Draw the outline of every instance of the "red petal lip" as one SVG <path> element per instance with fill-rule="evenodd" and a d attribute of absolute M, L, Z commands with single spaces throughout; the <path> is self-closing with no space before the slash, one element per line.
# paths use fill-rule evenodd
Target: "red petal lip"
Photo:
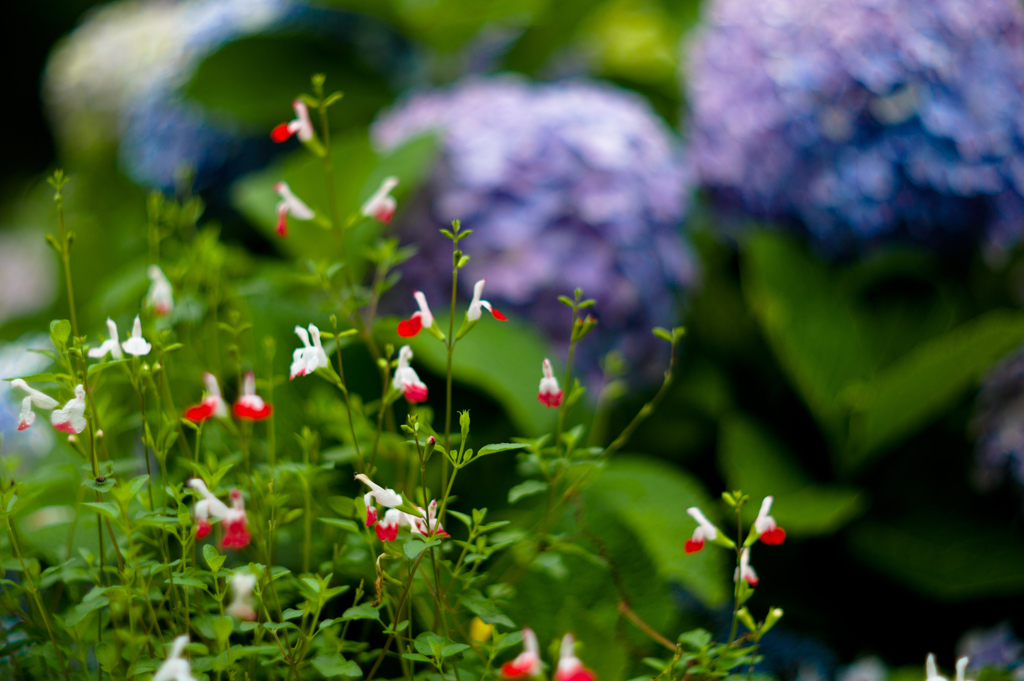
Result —
<path fill-rule="evenodd" d="M 196 534 L 197 538 L 202 539 L 210 533 L 212 526 L 208 521 L 199 521 L 197 525 Z"/>
<path fill-rule="evenodd" d="M 409 403 L 418 403 L 426 400 L 428 395 L 428 390 L 426 386 L 418 386 L 408 385 L 403 387 L 403 394 Z"/>
<path fill-rule="evenodd" d="M 492 314 L 494 318 L 500 321 L 509 321 L 497 308 L 492 308 Z"/>
<path fill-rule="evenodd" d="M 593 672 L 585 668 L 580 668 L 570 672 L 556 672 L 555 677 L 557 681 L 594 681 L 595 677 Z"/>
<path fill-rule="evenodd" d="M 537 398 L 539 402 L 549 408 L 553 408 L 560 407 L 563 399 L 563 391 L 560 390 L 555 393 L 538 393 Z"/>
<path fill-rule="evenodd" d="M 59 431 L 64 432 L 71 434 L 77 434 L 70 421 L 65 421 L 67 422 L 62 422 L 53 424 L 55 429 Z"/>
<path fill-rule="evenodd" d="M 686 554 L 690 554 L 698 552 L 703 549 L 705 542 L 703 541 L 695 541 L 692 539 L 686 541 L 684 546 L 684 550 Z"/>
<path fill-rule="evenodd" d="M 503 664 L 500 671 L 503 677 L 507 679 L 519 679 L 524 678 L 529 675 L 532 670 L 534 665 L 532 660 L 527 660 L 517 663 L 518 658 Z"/>
<path fill-rule="evenodd" d="M 397 330 L 398 335 L 404 338 L 409 338 L 414 337 L 419 333 L 422 328 L 422 321 L 419 314 L 414 314 L 409 320 L 403 320 L 398 323 Z"/>
<path fill-rule="evenodd" d="M 273 405 L 265 403 L 261 409 L 255 409 L 247 405 L 243 402 L 239 401 L 233 405 L 233 410 L 236 416 L 241 419 L 257 421 L 264 420 L 270 417 L 273 412 Z"/>
<path fill-rule="evenodd" d="M 288 123 L 281 123 L 273 128 L 271 132 L 271 137 L 274 142 L 281 143 L 287 140 L 291 137 L 292 133 L 288 128 Z"/>
<path fill-rule="evenodd" d="M 18 427 L 17 428 L 18 431 L 23 431 L 29 428 L 31 424 L 30 424 L 26 422 L 24 423 L 19 423 Z"/>
<path fill-rule="evenodd" d="M 288 236 L 287 221 L 287 214 L 281 211 L 276 227 L 276 232 L 280 237 L 285 238 Z"/>
<path fill-rule="evenodd" d="M 189 420 L 195 423 L 199 423 L 209 419 L 213 416 L 216 406 L 211 399 L 198 405 L 193 406 L 186 410 L 184 417 Z"/>
<path fill-rule="evenodd" d="M 386 542 L 391 542 L 397 540 L 398 531 L 399 527 L 397 523 L 390 525 L 386 525 L 383 523 L 378 523 L 375 528 L 376 534 L 379 540 Z"/>
<path fill-rule="evenodd" d="M 780 527 L 776 527 L 776 528 L 761 534 L 760 539 L 765 545 L 780 545 L 785 541 L 786 533 L 784 529 Z"/>
<path fill-rule="evenodd" d="M 222 548 L 243 548 L 249 544 L 251 537 L 244 520 L 241 520 L 227 525 L 227 529 L 221 544 Z"/>

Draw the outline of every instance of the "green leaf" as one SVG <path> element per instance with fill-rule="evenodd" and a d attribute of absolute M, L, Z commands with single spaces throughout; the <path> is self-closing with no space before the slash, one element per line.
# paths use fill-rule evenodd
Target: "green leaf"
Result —
<path fill-rule="evenodd" d="M 71 334 L 72 327 L 68 320 L 52 320 L 50 326 L 50 336 L 53 344 L 59 348 L 65 347 Z"/>
<path fill-rule="evenodd" d="M 228 640 L 233 630 L 233 621 L 231 617 L 223 616 L 214 620 L 213 625 L 212 625 L 218 641 L 222 644 Z"/>
<path fill-rule="evenodd" d="M 304 614 L 303 610 L 290 608 L 283 611 L 282 616 L 282 620 L 287 620 L 294 619 L 300 617 Z"/>
<path fill-rule="evenodd" d="M 88 488 L 101 493 L 105 493 L 112 489 L 116 483 L 116 479 L 113 477 L 106 477 L 102 483 L 97 482 L 93 477 L 82 481 L 82 485 Z"/>
<path fill-rule="evenodd" d="M 765 496 L 774 495 L 772 515 L 787 532 L 794 536 L 830 535 L 864 512 L 867 504 L 865 494 L 856 488 L 820 485 L 816 484 L 801 469 L 790 453 L 768 432 L 745 416 L 735 415 L 723 419 L 720 426 L 718 461 L 729 489 L 740 490 L 750 495 L 753 501 L 743 507 L 743 518 L 750 523 L 758 512 L 760 500 Z"/>
<path fill-rule="evenodd" d="M 477 590 L 467 590 L 462 597 L 461 602 L 469 611 L 478 616 L 481 620 L 487 624 L 497 624 L 510 629 L 515 629 L 515 623 L 498 609 L 490 600 L 486 598 Z"/>
<path fill-rule="evenodd" d="M 548 482 L 537 480 L 527 480 L 509 489 L 508 500 L 509 504 L 513 504 L 521 499 L 541 493 L 547 490 L 548 486 Z"/>
<path fill-rule="evenodd" d="M 846 411 L 838 399 L 840 392 L 853 382 L 865 380 L 872 374 L 873 365 L 865 332 L 860 323 L 855 302 L 838 284 L 835 277 L 824 264 L 793 238 L 775 233 L 760 232 L 751 235 L 742 246 L 742 283 L 749 308 L 758 321 L 780 364 L 815 416 L 834 441 L 840 440 L 844 432 Z"/>
<path fill-rule="evenodd" d="M 215 547 L 209 544 L 203 545 L 203 555 L 211 571 L 217 573 L 225 561 L 226 559 L 226 555 L 219 554 Z"/>
<path fill-rule="evenodd" d="M 433 661 L 431 658 L 419 653 L 405 653 L 402 657 L 410 660 L 428 663 L 432 663 Z"/>
<path fill-rule="evenodd" d="M 403 548 L 405 554 L 410 560 L 414 560 L 427 548 L 440 545 L 440 540 L 434 540 L 425 543 L 415 538 L 410 538 L 405 544 Z"/>
<path fill-rule="evenodd" d="M 508 322 L 497 322 L 489 317 L 476 324 L 471 332 L 459 341 L 457 351 L 453 354 L 452 373 L 454 379 L 477 388 L 495 399 L 507 412 L 519 431 L 529 437 L 552 431 L 559 410 L 551 410 L 538 403 L 536 396 L 542 361 L 551 352 L 547 341 L 530 325 L 513 320 Z M 421 334 L 410 341 L 416 360 L 439 376 L 445 376 L 447 357 L 444 345 L 428 334 Z M 435 317 L 441 328 L 447 328 L 447 318 Z M 381 330 L 394 334 L 394 325 Z M 462 312 L 458 311 L 456 319 L 460 320 Z M 531 372 L 530 367 L 535 367 L 536 373 Z"/>
<path fill-rule="evenodd" d="M 530 445 L 521 443 L 499 443 L 483 446 L 477 453 L 477 458 L 496 453 L 527 448 Z"/>
<path fill-rule="evenodd" d="M 77 626 L 80 623 L 92 612 L 109 605 L 109 599 L 105 596 L 98 596 L 93 598 L 88 598 L 79 604 L 71 608 L 65 617 L 65 625 L 69 627 Z"/>
<path fill-rule="evenodd" d="M 636 536 L 653 560 L 662 578 L 680 582 L 708 606 L 719 606 L 731 597 L 731 574 L 727 574 L 724 551 L 705 551 L 687 556 L 684 551 L 684 540 L 691 535 L 695 524 L 685 510 L 692 506 L 700 506 L 714 523 L 715 507 L 700 482 L 676 466 L 650 458 L 631 456 L 615 458 L 588 489 L 586 494 L 595 496 L 597 503 L 613 511 Z"/>
<path fill-rule="evenodd" d="M 313 666 L 322 674 L 327 678 L 332 678 L 338 676 L 342 676 L 350 678 L 358 678 L 362 677 L 362 672 L 360 666 L 353 661 L 346 661 L 342 655 L 337 653 L 319 655 L 313 661 Z"/>
<path fill-rule="evenodd" d="M 948 602 L 994 597 L 1002 598 L 1024 594 L 1024 548 L 1007 530 L 975 525 L 958 517 L 942 518 L 929 517 L 904 521 L 899 524 L 862 523 L 850 528 L 850 553 L 872 567 L 932 598 Z"/>
<path fill-rule="evenodd" d="M 884 449 L 919 428 L 947 408 L 965 391 L 973 387 L 991 365 L 1024 341 L 1024 312 L 995 310 L 969 321 L 938 337 L 924 342 L 878 373 L 872 380 L 852 385 L 842 396 L 852 411 L 850 426 L 850 445 L 842 454 L 843 465 L 850 470 L 860 468 L 878 456 Z"/>
<path fill-rule="evenodd" d="M 367 604 L 362 604 L 346 609 L 341 619 L 344 620 L 371 619 L 380 619 L 379 610 Z"/>
<path fill-rule="evenodd" d="M 320 517 L 319 521 L 329 525 L 339 527 L 353 533 L 359 533 L 359 527 L 354 521 L 346 519 L 328 518 Z"/>
<path fill-rule="evenodd" d="M 440 657 L 443 659 L 459 653 L 470 648 L 470 645 L 455 643 L 451 643 L 444 646 L 441 651 Z"/>
<path fill-rule="evenodd" d="M 120 512 L 116 504 L 108 502 L 84 502 L 80 505 L 98 512 L 112 520 L 119 520 Z"/>

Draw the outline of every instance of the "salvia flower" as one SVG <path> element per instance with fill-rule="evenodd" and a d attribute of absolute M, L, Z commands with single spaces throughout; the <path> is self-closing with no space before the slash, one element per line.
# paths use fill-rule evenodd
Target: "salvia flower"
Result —
<path fill-rule="evenodd" d="M 734 582 L 742 578 L 745 581 L 752 587 L 756 587 L 759 583 L 759 579 L 753 567 L 749 563 L 750 548 L 746 547 L 741 551 L 739 567 L 736 570 L 734 576 Z"/>
<path fill-rule="evenodd" d="M 415 404 L 426 400 L 428 395 L 428 388 L 419 378 L 416 372 L 410 365 L 413 355 L 410 345 L 401 346 L 398 360 L 398 364 L 393 377 L 392 386 L 401 392 L 409 403 Z"/>
<path fill-rule="evenodd" d="M 125 341 L 121 345 L 125 352 L 136 357 L 142 357 L 148 355 L 152 349 L 152 345 L 145 340 L 142 336 L 140 317 L 137 315 L 134 320 L 131 336 Z"/>
<path fill-rule="evenodd" d="M 695 264 L 679 236 L 692 178 L 675 136 L 644 99 L 624 89 L 582 80 L 539 84 L 509 75 L 485 78 L 473 77 L 449 87 L 414 94 L 383 113 L 371 129 L 372 140 L 383 151 L 392 150 L 420 134 L 437 131 L 441 152 L 421 193 L 395 221 L 397 233 L 420 247 L 419 253 L 403 264 L 402 286 L 422 290 L 431 301 L 448 297 L 441 282 L 450 281 L 452 264 L 451 243 L 435 237 L 457 217 L 474 233 L 467 243 L 472 256 L 459 279 L 460 295 L 469 296 L 474 282 L 486 276 L 488 300 L 510 316 L 511 311 L 533 321 L 561 348 L 566 335 L 567 313 L 557 296 L 581 287 L 597 301 L 594 310 L 602 322 L 576 351 L 575 365 L 581 368 L 583 382 L 601 382 L 600 358 L 617 348 L 640 374 L 660 381 L 668 348 L 649 333 L 652 326 L 673 326 L 678 314 L 673 289 L 683 289 L 695 279 Z"/>
<path fill-rule="evenodd" d="M 397 201 L 389 194 L 399 183 L 399 179 L 393 175 L 384 179 L 378 190 L 360 207 L 360 212 L 363 216 L 372 218 L 385 225 L 389 224 L 397 208 Z"/>
<path fill-rule="evenodd" d="M 23 431 L 29 428 L 35 421 L 36 416 L 32 409 L 33 406 L 40 409 L 50 410 L 54 409 L 59 405 L 58 401 L 42 392 L 31 387 L 22 379 L 14 379 L 11 383 L 12 387 L 28 394 L 22 401 L 22 408 L 19 417 L 18 430 Z"/>
<path fill-rule="evenodd" d="M 438 537 L 447 538 L 450 536 L 441 526 L 440 521 L 437 517 L 438 507 L 436 500 L 432 500 L 425 511 L 422 507 L 417 507 L 426 518 L 410 516 L 414 522 L 411 530 L 414 534 L 418 534 L 428 537 Z"/>
<path fill-rule="evenodd" d="M 217 378 L 208 372 L 203 374 L 203 378 L 206 388 L 206 396 L 200 404 L 193 406 L 186 410 L 184 417 L 195 423 L 200 423 L 212 418 L 226 418 L 228 414 L 227 406 L 222 397 Z"/>
<path fill-rule="evenodd" d="M 296 377 L 313 373 L 319 368 L 325 368 L 329 366 L 329 362 L 326 353 L 323 348 L 319 328 L 310 323 L 308 331 L 297 325 L 294 330 L 302 342 L 304 346 L 293 351 L 293 359 L 290 370 L 290 379 L 292 380 Z M 312 336 L 313 344 L 310 344 L 310 336 Z"/>
<path fill-rule="evenodd" d="M 75 387 L 75 398 L 67 402 L 62 408 L 54 410 L 51 414 L 51 423 L 56 430 L 72 434 L 78 434 L 86 430 L 87 422 L 85 416 L 86 402 L 84 385 L 80 384 Z"/>
<path fill-rule="evenodd" d="M 554 677 L 556 681 L 595 681 L 595 676 L 593 672 L 585 667 L 579 658 L 575 654 L 575 641 L 572 633 L 568 633 L 562 638 L 559 661 Z"/>
<path fill-rule="evenodd" d="M 706 28 L 694 45 L 686 72 L 692 112 L 689 140 L 700 179 L 718 205 L 744 215 L 796 223 L 826 252 L 841 253 L 886 239 L 907 238 L 938 247 L 978 237 L 989 247 L 1002 248 L 1019 239 L 1024 211 L 1024 135 L 1018 116 L 1024 105 L 1024 10 L 1016 0 L 999 0 L 970 4 L 924 0 L 781 0 L 774 2 L 715 0 L 707 4 Z"/>
<path fill-rule="evenodd" d="M 187 633 L 174 639 L 170 653 L 152 677 L 151 681 L 196 681 L 192 675 L 189 661 L 181 656 L 189 640 Z"/>
<path fill-rule="evenodd" d="M 369 527 L 376 523 L 378 518 L 376 507 L 373 503 L 374 499 L 383 506 L 393 508 L 403 503 L 401 495 L 390 488 L 384 488 L 373 482 L 369 477 L 361 473 L 355 475 L 355 479 L 359 480 L 371 488 L 364 496 L 364 503 L 367 514 L 365 526 Z"/>
<path fill-rule="evenodd" d="M 386 542 L 391 542 L 397 539 L 399 528 L 403 525 L 412 527 L 413 520 L 411 516 L 395 508 L 391 508 L 385 513 L 384 518 L 375 524 L 375 532 L 379 540 Z M 373 516 L 376 521 L 376 509 L 374 507 Z M 368 522 L 369 520 L 369 510 L 370 506 L 367 506 L 368 512 Z"/>
<path fill-rule="evenodd" d="M 496 319 L 500 321 L 507 321 L 507 318 L 498 310 L 492 306 L 490 302 L 481 298 L 486 280 L 482 279 L 475 283 L 471 302 L 466 313 L 466 317 L 469 321 L 474 322 L 480 319 L 482 313 L 481 308 L 487 309 L 492 315 Z"/>
<path fill-rule="evenodd" d="M 695 507 L 690 507 L 687 512 L 698 524 L 693 533 L 691 539 L 687 540 L 683 548 L 687 554 L 695 553 L 702 550 L 706 541 L 715 541 L 719 536 L 719 532 L 715 526 L 707 519 L 699 508 Z"/>
<path fill-rule="evenodd" d="M 281 198 L 276 207 L 278 217 L 276 225 L 276 232 L 282 237 L 288 237 L 287 219 L 290 214 L 293 219 L 304 221 L 312 220 L 315 216 L 314 211 L 293 193 L 287 183 L 283 181 L 279 181 L 274 185 L 274 189 Z"/>
<path fill-rule="evenodd" d="M 511 661 L 503 664 L 500 671 L 505 679 L 511 680 L 540 677 L 543 671 L 538 641 L 535 633 L 529 628 L 522 629 L 523 651 Z"/>
<path fill-rule="evenodd" d="M 220 546 L 224 548 L 231 548 L 242 549 L 250 543 L 251 536 L 247 528 L 247 517 L 241 492 L 237 489 L 233 489 L 230 494 L 232 505 L 224 516 L 223 523 L 226 532 Z"/>
<path fill-rule="evenodd" d="M 146 296 L 146 306 L 152 309 L 157 316 L 165 316 L 169 314 L 174 308 L 173 288 L 160 267 L 154 264 L 149 266 L 147 273 L 151 283 Z"/>
<path fill-rule="evenodd" d="M 274 142 L 281 143 L 288 139 L 295 134 L 301 142 L 307 142 L 313 139 L 314 129 L 310 119 L 307 105 L 300 99 L 295 99 L 292 104 L 296 118 L 289 122 L 279 124 L 272 129 L 271 136 Z"/>
<path fill-rule="evenodd" d="M 763 501 L 758 515 L 754 523 L 754 528 L 763 544 L 774 545 L 782 544 L 786 537 L 786 533 L 784 529 L 778 526 L 774 518 L 769 513 L 773 500 L 773 496 L 766 496 Z"/>
<path fill-rule="evenodd" d="M 397 327 L 397 332 L 399 336 L 404 338 L 415 337 L 424 328 L 429 329 L 433 327 L 434 318 L 430 310 L 425 296 L 422 291 L 415 291 L 413 295 L 417 303 L 419 310 L 411 315 L 410 319 L 400 321 Z"/>
<path fill-rule="evenodd" d="M 119 337 L 117 325 L 112 319 L 108 318 L 106 322 L 108 328 L 109 338 L 98 347 L 88 349 L 88 357 L 96 359 L 103 358 L 109 353 L 113 359 L 122 359 L 123 355 L 121 346 L 119 342 Z"/>
<path fill-rule="evenodd" d="M 251 370 L 245 374 L 242 384 L 241 393 L 233 406 L 234 414 L 239 418 L 245 420 L 259 421 L 269 418 L 273 411 L 272 405 L 265 403 L 263 399 L 256 394 L 255 377 Z"/>
<path fill-rule="evenodd" d="M 236 572 L 232 578 L 230 584 L 233 596 L 233 600 L 225 611 L 228 615 L 244 621 L 256 621 L 256 614 L 252 599 L 252 595 L 256 582 L 256 575 Z"/>
<path fill-rule="evenodd" d="M 196 520 L 196 532 L 197 538 L 201 539 L 208 535 L 212 528 L 211 518 L 218 520 L 222 520 L 227 516 L 229 509 L 223 502 L 210 492 L 202 479 L 194 478 L 188 481 L 187 485 L 199 492 L 203 498 L 197 502 L 194 508 L 194 513 Z"/>
<path fill-rule="evenodd" d="M 558 382 L 553 373 L 553 370 L 549 360 L 545 358 L 542 363 L 542 368 L 543 376 L 540 381 L 538 394 L 537 397 L 539 402 L 549 408 L 556 408 L 561 406 L 563 399 L 563 392 L 560 388 Z"/>

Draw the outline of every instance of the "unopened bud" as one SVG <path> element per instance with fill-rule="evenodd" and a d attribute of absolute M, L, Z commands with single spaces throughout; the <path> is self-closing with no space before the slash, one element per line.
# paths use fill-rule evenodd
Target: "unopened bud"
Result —
<path fill-rule="evenodd" d="M 427 439 L 424 451 L 424 462 L 427 462 L 433 453 L 436 445 L 436 440 L 434 436 L 431 436 Z"/>
<path fill-rule="evenodd" d="M 754 632 L 758 630 L 755 622 L 749 611 L 745 606 L 737 612 L 737 617 L 749 631 Z"/>
<path fill-rule="evenodd" d="M 780 620 L 784 613 L 781 608 L 773 608 L 766 617 L 760 631 L 761 636 L 771 628 Z"/>
<path fill-rule="evenodd" d="M 100 439 L 104 437 L 104 433 L 102 429 L 98 430 L 97 429 L 96 434 L 95 433 L 96 438 Z"/>
<path fill-rule="evenodd" d="M 68 442 L 73 443 L 77 442 L 78 440 L 77 436 L 73 434 L 69 434 L 71 435 L 68 435 Z"/>
<path fill-rule="evenodd" d="M 162 364 L 158 362 L 159 363 L 154 364 L 153 367 L 153 371 L 156 372 L 162 370 Z"/>

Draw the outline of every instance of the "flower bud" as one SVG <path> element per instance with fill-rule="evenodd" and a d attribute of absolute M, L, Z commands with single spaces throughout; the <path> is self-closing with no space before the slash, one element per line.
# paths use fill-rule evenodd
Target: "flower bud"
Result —
<path fill-rule="evenodd" d="M 766 617 L 759 633 L 762 635 L 770 629 L 780 620 L 784 613 L 781 608 L 773 608 Z"/>

